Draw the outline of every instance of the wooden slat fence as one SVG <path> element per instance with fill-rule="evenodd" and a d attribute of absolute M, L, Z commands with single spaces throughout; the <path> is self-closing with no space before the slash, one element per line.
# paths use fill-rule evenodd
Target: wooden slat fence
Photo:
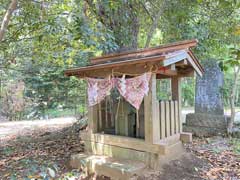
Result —
<path fill-rule="evenodd" d="M 178 101 L 159 101 L 159 106 L 156 107 L 159 107 L 159 111 L 160 129 L 160 138 L 162 139 L 171 136 L 175 134 L 180 133 L 180 120 L 179 105 Z"/>

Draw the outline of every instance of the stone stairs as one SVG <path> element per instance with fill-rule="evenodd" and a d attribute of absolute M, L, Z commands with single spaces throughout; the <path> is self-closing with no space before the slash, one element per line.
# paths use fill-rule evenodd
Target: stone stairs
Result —
<path fill-rule="evenodd" d="M 112 179 L 117 180 L 125 180 L 132 179 L 130 180 L 137 178 L 137 175 L 141 173 L 143 170 L 147 168 L 145 164 L 142 162 L 130 160 L 125 160 L 113 158 L 106 156 L 97 155 L 85 154 L 75 154 L 77 155 L 72 155 L 71 158 L 70 163 L 73 168 L 79 168 L 83 169 L 86 173 L 94 173 L 98 176 L 102 176 L 101 175 L 109 177 Z"/>

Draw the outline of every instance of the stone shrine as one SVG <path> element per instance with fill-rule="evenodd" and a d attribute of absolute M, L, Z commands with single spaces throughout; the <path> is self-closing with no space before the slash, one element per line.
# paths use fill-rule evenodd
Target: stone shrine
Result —
<path fill-rule="evenodd" d="M 184 126 L 184 130 L 192 133 L 198 136 L 208 136 L 220 134 L 225 133 L 227 129 L 227 118 L 224 114 L 224 110 L 221 91 L 224 82 L 223 73 L 215 60 L 210 60 L 203 62 L 205 72 L 202 77 L 197 77 L 196 83 L 195 106 L 195 113 L 187 114 L 186 119 L 186 125 Z"/>

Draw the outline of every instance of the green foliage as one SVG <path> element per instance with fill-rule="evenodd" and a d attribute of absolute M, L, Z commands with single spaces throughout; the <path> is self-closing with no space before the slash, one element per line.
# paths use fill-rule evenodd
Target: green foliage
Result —
<path fill-rule="evenodd" d="M 54 109 L 62 110 L 66 108 L 71 108 L 76 112 L 84 112 L 85 104 L 85 83 L 77 78 L 68 78 L 64 76 L 64 69 L 75 66 L 82 66 L 88 64 L 89 57 L 102 52 L 116 49 L 117 47 L 114 43 L 114 38 L 110 32 L 100 23 L 96 21 L 92 23 L 84 16 L 83 7 L 83 3 L 67 1 L 47 1 L 43 3 L 32 1 L 20 1 L 17 13 L 13 16 L 4 40 L 1 44 L 0 53 L 0 61 L 2 65 L 0 71 L 4 76 L 0 76 L 1 87 L 5 86 L 8 81 L 17 81 L 22 80 L 25 84 L 25 96 L 32 105 L 24 109 L 24 118 L 37 118 L 48 115 L 47 109 Z M 0 10 L 2 16 L 7 5 L 3 3 Z"/>
<path fill-rule="evenodd" d="M 225 72 L 231 75 L 232 69 L 239 61 L 232 59 L 233 55 L 239 57 L 239 50 L 235 51 L 239 41 L 240 2 L 233 0 L 224 0 L 190 1 L 182 0 L 176 1 L 164 0 L 142 1 L 136 0 L 124 1 L 120 0 L 112 1 L 98 0 L 100 1 L 89 0 L 79 1 L 81 0 L 25 1 L 22 0 L 18 2 L 18 7 L 12 17 L 3 41 L 0 46 L 0 94 L 3 98 L 4 88 L 10 82 L 24 81 L 25 85 L 25 92 L 24 96 L 30 104 L 22 110 L 23 118 L 38 118 L 49 114 L 49 109 L 57 112 L 73 108 L 75 112 L 81 112 L 85 111 L 86 98 L 84 90 L 86 86 L 83 81 L 73 78 L 64 77 L 64 70 L 71 67 L 87 65 L 90 57 L 110 52 L 133 49 L 139 47 L 144 47 L 149 33 L 151 37 L 150 45 L 153 46 L 175 41 L 196 38 L 199 40 L 199 46 L 195 51 L 201 60 L 206 60 L 212 58 L 219 60 L 225 59 L 229 62 L 221 61 L 222 67 L 228 65 L 230 70 Z M 185 105 L 192 105 L 194 94 L 194 85 L 193 80 L 186 80 L 183 84 L 183 99 Z M 4 0 L 0 0 L 0 17 L 3 17 L 9 2 Z M 169 99 L 169 94 L 165 94 L 160 91 L 159 97 L 165 99 Z M 230 46 L 236 47 L 231 56 L 230 55 Z M 157 25 L 155 29 L 150 28 L 155 24 Z M 228 85 L 227 93 L 231 85 Z"/>
<path fill-rule="evenodd" d="M 170 100 L 172 95 L 171 92 L 171 79 L 160 79 L 162 80 L 157 80 L 157 96 L 158 100 Z"/>
<path fill-rule="evenodd" d="M 232 138 L 234 139 L 231 139 L 231 143 L 233 148 L 233 150 L 236 154 L 240 154 L 240 140 L 236 138 Z"/>
<path fill-rule="evenodd" d="M 189 107 L 195 106 L 194 105 L 195 91 L 195 79 L 193 78 L 185 78 L 181 81 L 181 85 L 182 99 L 182 106 Z"/>

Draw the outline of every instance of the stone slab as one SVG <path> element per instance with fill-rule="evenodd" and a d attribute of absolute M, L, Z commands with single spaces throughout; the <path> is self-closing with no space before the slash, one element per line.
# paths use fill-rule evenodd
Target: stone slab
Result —
<path fill-rule="evenodd" d="M 180 135 L 180 140 L 185 143 L 191 143 L 192 141 L 192 133 L 186 132 L 182 132 Z"/>
<path fill-rule="evenodd" d="M 223 130 L 227 128 L 227 124 L 229 117 L 221 115 L 215 115 L 200 113 L 190 113 L 186 115 L 186 125 L 189 126 L 204 127 L 220 129 L 224 129 Z"/>
<path fill-rule="evenodd" d="M 146 167 L 146 165 L 142 162 L 135 161 L 129 160 L 121 160 L 105 156 L 96 155 L 82 154 L 71 155 L 71 159 L 70 163 L 72 167 L 84 169 L 87 173 L 91 173 L 93 172 L 100 176 L 103 175 L 111 178 L 112 179 L 126 180 L 131 179 L 138 174 L 140 174 Z"/>
<path fill-rule="evenodd" d="M 183 125 L 183 130 L 186 132 L 191 132 L 194 136 L 201 137 L 207 137 L 219 135 L 223 135 L 226 134 L 226 130 L 218 129 L 216 128 L 202 127 L 191 126 Z"/>
<path fill-rule="evenodd" d="M 205 71 L 202 77 L 197 76 L 196 83 L 195 106 L 195 113 L 204 113 L 216 115 L 223 115 L 224 110 L 223 105 L 221 89 L 222 89 L 224 83 L 223 79 L 223 73 L 219 67 L 216 60 L 207 60 L 202 62 Z"/>

